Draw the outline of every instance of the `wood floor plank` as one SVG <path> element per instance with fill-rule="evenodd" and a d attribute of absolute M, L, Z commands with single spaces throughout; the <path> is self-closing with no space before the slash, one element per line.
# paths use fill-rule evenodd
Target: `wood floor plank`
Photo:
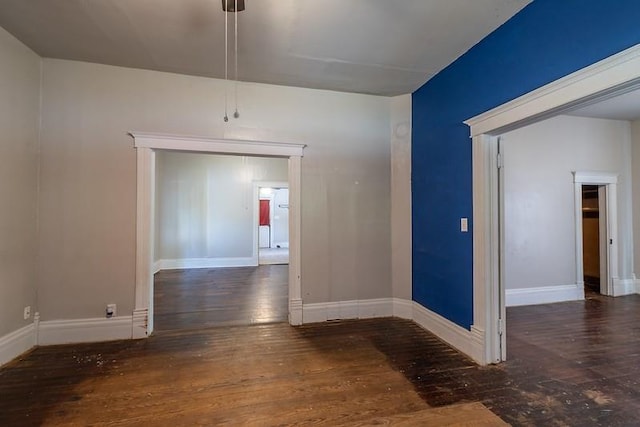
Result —
<path fill-rule="evenodd" d="M 287 321 L 288 314 L 288 265 L 264 265 L 256 267 L 246 267 L 176 270 L 163 270 L 154 276 L 154 323 L 156 331 L 193 329 L 216 326 L 245 325 Z"/>
<path fill-rule="evenodd" d="M 508 362 L 497 366 L 480 367 L 410 321 L 391 318 L 333 322 L 293 327 L 280 323 L 199 329 L 188 323 L 185 329 L 166 329 L 144 340 L 41 347 L 0 368 L 0 426 L 82 426 L 303 425 L 505 425 L 487 410 L 513 426 L 640 426 L 640 294 L 617 298 L 591 296 L 585 301 L 507 309 Z M 203 277 L 212 274 L 220 279 L 222 272 L 199 273 Z"/>

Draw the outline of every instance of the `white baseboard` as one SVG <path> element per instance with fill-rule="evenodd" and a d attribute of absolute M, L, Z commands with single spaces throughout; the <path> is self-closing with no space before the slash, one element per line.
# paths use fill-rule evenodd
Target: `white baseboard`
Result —
<path fill-rule="evenodd" d="M 328 320 L 351 319 L 359 319 L 381 317 L 389 317 L 393 316 L 394 310 L 393 298 L 381 298 L 379 299 L 342 301 L 338 302 L 303 304 L 302 309 L 302 319 L 303 323 L 310 323 L 323 322 Z"/>
<path fill-rule="evenodd" d="M 636 279 L 623 279 L 613 278 L 613 297 L 621 296 L 633 294 L 638 293 L 640 281 Z"/>
<path fill-rule="evenodd" d="M 48 345 L 74 343 L 107 341 L 132 338 L 132 316 L 123 316 L 109 319 L 105 318 L 98 318 L 66 320 L 40 321 L 38 333 L 38 345 Z"/>
<path fill-rule="evenodd" d="M 154 330 L 153 327 L 149 328 L 149 321 L 154 319 L 149 319 L 148 313 L 149 311 L 147 307 L 142 309 L 135 309 L 132 315 L 132 338 L 135 339 L 145 338 L 148 337 L 149 329 Z"/>
<path fill-rule="evenodd" d="M 36 340 L 35 325 L 31 323 L 0 338 L 0 367 L 35 346 Z"/>
<path fill-rule="evenodd" d="M 572 284 L 568 285 L 550 286 L 518 289 L 506 289 L 506 307 L 529 305 L 543 304 L 567 301 L 572 301 L 584 299 L 584 289 L 577 284 Z"/>
<path fill-rule="evenodd" d="M 337 302 L 306 304 L 302 305 L 303 323 L 313 323 L 343 319 L 358 319 L 393 316 L 414 321 L 423 328 L 434 334 L 444 341 L 466 354 L 480 364 L 486 364 L 484 354 L 484 332 L 476 328 L 470 331 L 461 327 L 415 302 L 397 298 L 382 298 L 378 299 L 342 301 Z"/>
<path fill-rule="evenodd" d="M 163 259 L 159 260 L 154 263 L 154 272 L 170 269 L 184 269 L 207 268 L 234 267 L 258 266 L 258 259 L 253 257 L 237 257 L 233 258 L 229 258 L 196 258 L 174 259 Z"/>
<path fill-rule="evenodd" d="M 481 364 L 485 364 L 484 349 L 483 341 L 484 333 L 477 328 L 472 327 L 472 331 L 466 329 L 437 314 L 414 301 L 413 304 L 413 320 L 420 326 L 476 361 Z"/>
<path fill-rule="evenodd" d="M 162 265 L 161 260 L 155 260 L 152 266 L 152 274 L 155 274 L 162 270 Z"/>
<path fill-rule="evenodd" d="M 413 320 L 413 301 L 397 298 L 393 298 L 393 316 L 399 318 Z"/>

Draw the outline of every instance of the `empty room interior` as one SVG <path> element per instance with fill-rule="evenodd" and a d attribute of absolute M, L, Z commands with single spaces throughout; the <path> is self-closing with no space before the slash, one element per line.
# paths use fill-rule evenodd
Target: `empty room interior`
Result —
<path fill-rule="evenodd" d="M 493 425 L 635 425 L 640 423 L 640 334 L 640 91 L 640 5 L 634 0 L 451 0 L 408 1 L 268 0 L 96 1 L 0 0 L 0 425 Z"/>

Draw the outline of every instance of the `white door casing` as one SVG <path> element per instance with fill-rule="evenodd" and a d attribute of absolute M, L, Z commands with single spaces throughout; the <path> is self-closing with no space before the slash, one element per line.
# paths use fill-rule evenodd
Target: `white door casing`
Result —
<path fill-rule="evenodd" d="M 617 189 L 618 173 L 573 171 L 574 179 L 576 243 L 576 282 L 582 293 L 582 298 L 584 298 L 584 281 L 582 219 L 582 185 L 602 185 L 606 187 L 606 237 L 605 244 L 608 249 L 606 256 L 607 263 L 606 286 L 603 294 L 613 296 L 613 280 L 618 278 L 617 221 L 617 213 L 618 209 L 617 202 Z M 615 244 L 610 243 L 613 240 Z"/>
<path fill-rule="evenodd" d="M 294 325 L 302 324 L 301 273 L 300 272 L 300 240 L 301 160 L 305 145 L 301 144 L 223 139 L 159 134 L 139 132 L 129 132 L 133 136 L 137 157 L 136 257 L 135 300 L 132 338 L 145 338 L 153 331 L 153 277 L 152 270 L 154 241 L 155 157 L 155 150 L 182 151 L 239 155 L 274 156 L 288 158 L 288 168 L 290 197 L 289 202 L 289 233 L 290 237 L 289 272 L 289 324 Z M 257 250 L 257 236 L 254 237 Z"/>
<path fill-rule="evenodd" d="M 505 359 L 500 350 L 500 326 L 498 321 L 501 310 L 500 303 L 500 250 L 498 176 L 497 144 L 494 136 L 555 116 L 564 112 L 620 95 L 640 88 L 640 44 L 626 50 L 551 83 L 464 122 L 469 126 L 472 140 L 473 196 L 473 314 L 475 334 L 481 334 L 481 340 L 484 344 L 484 363 L 495 363 Z M 614 244 L 611 249 L 617 256 L 618 244 Z"/>

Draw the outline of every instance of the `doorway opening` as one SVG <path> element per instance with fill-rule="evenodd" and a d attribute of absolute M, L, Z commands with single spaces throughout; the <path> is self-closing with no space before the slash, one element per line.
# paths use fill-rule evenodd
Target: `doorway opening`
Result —
<path fill-rule="evenodd" d="M 287 159 L 289 184 L 289 237 L 289 265 L 286 269 L 288 278 L 288 320 L 291 325 L 302 325 L 302 308 L 300 262 L 300 239 L 301 161 L 305 144 L 300 144 L 258 141 L 221 139 L 133 132 L 137 163 L 136 260 L 135 305 L 132 322 L 132 338 L 143 338 L 149 336 L 154 330 L 153 316 L 154 310 L 153 302 L 154 292 L 153 276 L 155 243 L 153 231 L 156 227 L 155 208 L 156 190 L 155 186 L 156 164 L 156 154 L 158 150 L 204 153 L 229 154 L 247 156 L 279 157 Z"/>
<path fill-rule="evenodd" d="M 156 154 L 156 189 L 154 247 L 155 271 L 159 270 L 154 277 L 154 323 L 157 330 L 174 330 L 229 325 L 247 325 L 287 321 L 287 266 L 259 266 L 254 230 L 254 179 L 280 179 L 283 187 L 288 187 L 288 167 L 286 159 L 270 157 L 178 152 L 159 150 Z M 274 221 L 277 240 L 285 238 L 288 247 L 288 218 L 283 222 Z M 283 205 L 282 196 L 278 190 L 275 200 Z M 276 204 L 275 212 L 281 215 Z M 288 204 L 288 188 L 286 198 Z"/>
<path fill-rule="evenodd" d="M 289 263 L 289 192 L 288 183 L 282 182 L 256 182 L 255 184 L 258 202 L 256 215 L 258 219 L 254 226 L 257 225 L 258 235 L 258 265 L 280 265 Z"/>
<path fill-rule="evenodd" d="M 582 227 L 583 249 L 583 274 L 585 297 L 592 293 L 597 293 L 606 295 L 607 271 L 607 261 L 606 204 L 604 203 L 606 196 L 606 187 L 603 185 L 582 185 Z"/>
<path fill-rule="evenodd" d="M 471 331 L 480 337 L 478 346 L 473 349 L 472 357 L 481 364 L 500 362 L 506 360 L 506 337 L 503 318 L 504 288 L 501 283 L 501 243 L 498 176 L 497 136 L 552 117 L 628 93 L 640 88 L 640 44 L 630 48 L 486 112 L 464 121 L 470 128 L 470 134 L 473 139 L 472 150 L 473 193 L 473 320 Z M 616 290 L 611 295 L 634 292 L 635 279 L 627 266 L 632 243 L 626 234 L 619 235 L 613 223 L 607 231 L 616 238 L 609 241 L 609 251 L 608 274 L 612 281 L 606 285 Z M 615 205 L 615 195 L 607 191 L 607 213 L 610 221 L 616 218 Z M 576 181 L 578 188 L 575 205 L 582 207 L 582 184 L 600 184 L 588 181 L 580 183 Z M 622 250 L 625 278 L 618 277 L 617 253 Z M 576 258 L 576 277 L 581 278 L 583 261 L 581 256 Z M 582 254 L 582 228 L 576 234 L 576 246 Z M 582 211 L 576 214 L 576 224 L 582 224 Z M 629 209 L 623 205 L 625 217 L 629 217 Z M 628 227 L 629 219 L 625 218 L 624 227 Z M 614 189 L 616 184 L 610 184 L 607 189 Z"/>

